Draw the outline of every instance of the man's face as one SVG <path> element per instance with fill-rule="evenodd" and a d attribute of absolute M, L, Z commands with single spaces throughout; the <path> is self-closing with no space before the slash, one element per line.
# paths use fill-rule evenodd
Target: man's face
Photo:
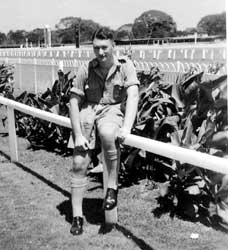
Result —
<path fill-rule="evenodd" d="M 108 39 L 107 40 L 103 40 L 95 38 L 93 41 L 93 46 L 94 52 L 96 57 L 100 63 L 105 63 L 110 61 L 112 57 L 114 45 L 112 40 Z"/>

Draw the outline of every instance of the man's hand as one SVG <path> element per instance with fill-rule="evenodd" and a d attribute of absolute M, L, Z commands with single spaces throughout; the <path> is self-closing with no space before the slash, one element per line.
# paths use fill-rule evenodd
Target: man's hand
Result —
<path fill-rule="evenodd" d="M 130 130 L 124 127 L 121 127 L 118 132 L 117 137 L 120 143 L 123 143 L 127 135 L 130 134 Z"/>
<path fill-rule="evenodd" d="M 90 149 L 90 145 L 88 141 L 84 136 L 80 134 L 81 135 L 76 135 L 75 137 L 75 141 L 74 146 L 77 150 L 81 151 L 85 151 Z"/>

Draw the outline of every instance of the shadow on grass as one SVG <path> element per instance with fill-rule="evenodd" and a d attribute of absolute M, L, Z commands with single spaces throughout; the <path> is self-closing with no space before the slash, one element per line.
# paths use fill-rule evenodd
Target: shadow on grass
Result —
<path fill-rule="evenodd" d="M 185 214 L 182 208 L 175 207 L 170 203 L 166 201 L 165 203 L 156 208 L 152 210 L 154 217 L 158 218 L 162 217 L 163 214 L 168 214 L 172 218 L 176 217 L 180 219 L 181 220 L 190 222 L 195 223 L 199 222 L 200 223 L 215 230 L 220 231 L 227 233 L 228 233 L 228 229 L 222 226 L 223 224 L 220 217 L 216 215 L 210 216 L 207 210 L 201 211 L 199 212 L 199 216 L 197 217 L 191 217 Z"/>
<path fill-rule="evenodd" d="M 69 192 L 63 189 L 49 180 L 22 164 L 17 162 L 13 162 L 17 167 L 26 172 L 32 175 L 53 189 L 67 197 L 68 199 L 64 201 L 55 207 L 59 210 L 60 214 L 65 216 L 65 220 L 70 224 L 72 220 L 72 210 L 70 196 L 71 196 Z M 94 224 L 101 225 L 99 232 L 104 234 L 110 232 L 113 227 L 107 230 L 103 230 L 105 224 L 104 217 L 104 213 L 102 209 L 102 205 L 103 199 L 95 198 L 83 198 L 83 211 L 86 219 L 89 223 Z M 131 239 L 140 249 L 145 250 L 153 250 L 153 248 L 148 245 L 145 241 L 141 239 L 136 236 L 123 226 L 118 224 L 114 227 L 126 237 Z M 0 150 L 0 155 L 4 156 L 8 160 L 10 161 L 10 157 L 6 154 Z"/>
<path fill-rule="evenodd" d="M 67 197 L 70 197 L 70 193 L 67 191 L 63 189 L 49 180 L 24 165 L 18 162 L 13 162 L 15 165 L 24 171 L 32 175 L 41 181 L 62 194 Z M 6 154 L 0 150 L 0 155 L 4 156 L 6 158 L 10 161 L 10 156 Z"/>
<path fill-rule="evenodd" d="M 86 219 L 90 224 L 102 225 L 104 222 L 104 214 L 102 209 L 102 204 L 103 200 L 98 198 L 84 198 L 83 201 L 83 212 Z M 70 200 L 66 200 L 59 204 L 56 208 L 59 210 L 60 214 L 65 216 L 65 219 L 70 225 L 72 221 L 72 213 L 71 200 L 69 199 Z"/>
<path fill-rule="evenodd" d="M 8 136 L 8 132 L 1 132 L 0 135 L 2 137 L 7 137 Z"/>
<path fill-rule="evenodd" d="M 43 150 L 47 151 L 48 152 L 55 153 L 64 157 L 72 156 L 73 154 L 73 150 L 68 148 L 67 147 L 66 145 L 61 147 L 57 144 L 54 146 L 49 143 L 50 144 L 44 144 L 36 145 L 31 143 L 31 141 L 29 141 L 30 144 L 27 149 L 34 151 Z"/>
<path fill-rule="evenodd" d="M 105 224 L 104 217 L 104 212 L 102 209 L 102 205 L 103 199 L 89 198 L 84 198 L 83 201 L 83 210 L 86 220 L 87 221 L 91 224 L 93 224 L 100 225 L 99 234 L 106 234 L 112 231 L 113 228 L 120 232 L 127 238 L 132 240 L 140 249 L 145 250 L 154 250 L 152 247 L 147 244 L 144 240 L 139 238 L 133 234 L 130 230 L 127 229 L 123 226 L 118 224 L 114 225 L 111 225 Z M 71 202 L 70 200 L 66 200 L 57 206 L 57 208 L 60 212 L 60 215 L 64 215 L 67 222 L 71 224 L 72 220 L 72 211 Z"/>
<path fill-rule="evenodd" d="M 136 244 L 141 248 L 139 249 L 146 250 L 153 250 L 155 249 L 150 246 L 143 240 L 137 237 L 129 231 L 129 230 L 122 226 L 118 224 L 117 223 L 116 228 L 117 230 L 121 232 L 124 236 L 133 240 L 135 244 Z"/>

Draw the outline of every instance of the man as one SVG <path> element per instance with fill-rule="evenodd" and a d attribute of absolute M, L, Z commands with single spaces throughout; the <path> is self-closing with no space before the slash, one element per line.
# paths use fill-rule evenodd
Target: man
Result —
<path fill-rule="evenodd" d="M 98 144 L 95 140 L 98 135 L 104 154 L 104 159 L 107 165 L 108 171 L 108 186 L 106 195 L 103 204 L 104 210 L 112 210 L 117 204 L 117 195 L 118 187 L 117 185 L 119 153 L 119 149 L 117 137 L 124 140 L 125 136 L 130 133 L 137 112 L 138 98 L 138 87 L 139 83 L 133 63 L 127 58 L 119 60 L 114 56 L 114 43 L 112 33 L 108 32 L 103 29 L 99 29 L 94 34 L 92 38 L 95 59 L 89 62 L 89 65 L 80 67 L 78 71 L 71 90 L 70 107 L 70 115 L 73 132 L 74 145 L 73 164 L 71 182 L 71 196 L 73 215 L 73 221 L 71 229 L 71 233 L 76 236 L 83 233 L 83 224 L 82 201 L 87 182 L 87 168 L 91 160 L 91 150 Z M 94 135 L 97 131 L 97 136 Z"/>

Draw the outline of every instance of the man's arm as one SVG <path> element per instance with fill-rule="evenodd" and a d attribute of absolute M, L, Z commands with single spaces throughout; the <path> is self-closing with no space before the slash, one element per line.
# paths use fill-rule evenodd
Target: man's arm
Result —
<path fill-rule="evenodd" d="M 130 133 L 132 127 L 136 117 L 138 104 L 139 96 L 138 89 L 138 85 L 132 85 L 127 88 L 127 95 L 126 108 L 124 120 L 122 128 L 120 130 L 119 137 L 124 137 L 128 134 Z"/>
<path fill-rule="evenodd" d="M 82 149 L 85 150 L 89 149 L 89 143 L 82 133 L 80 123 L 79 104 L 81 99 L 80 96 L 77 95 L 73 93 L 71 94 L 70 103 L 70 117 L 72 126 L 74 141 L 74 147 L 82 150 Z"/>
<path fill-rule="evenodd" d="M 73 93 L 71 93 L 70 100 L 69 105 L 70 103 L 70 110 L 69 110 L 73 133 L 75 138 L 76 136 L 77 135 L 81 135 L 82 133 L 80 125 L 79 107 L 80 100 L 81 100 L 80 96 L 77 95 Z"/>
<path fill-rule="evenodd" d="M 85 150 L 89 148 L 89 144 L 85 137 L 83 136 L 80 123 L 80 119 L 79 106 L 81 99 L 84 95 L 84 83 L 87 78 L 87 66 L 82 66 L 78 69 L 77 76 L 74 80 L 73 85 L 73 86 L 70 91 L 71 91 L 70 104 L 70 110 L 69 110 L 72 127 L 74 140 L 74 147 L 78 148 L 80 150 Z"/>
<path fill-rule="evenodd" d="M 125 75 L 125 81 L 124 85 L 126 89 L 127 97 L 126 107 L 124 120 L 123 125 L 119 132 L 119 138 L 124 141 L 125 136 L 130 132 L 136 117 L 138 105 L 139 95 L 138 86 L 140 83 L 137 77 L 137 74 L 134 66 L 132 61 L 128 60 L 123 65 L 123 71 Z"/>

